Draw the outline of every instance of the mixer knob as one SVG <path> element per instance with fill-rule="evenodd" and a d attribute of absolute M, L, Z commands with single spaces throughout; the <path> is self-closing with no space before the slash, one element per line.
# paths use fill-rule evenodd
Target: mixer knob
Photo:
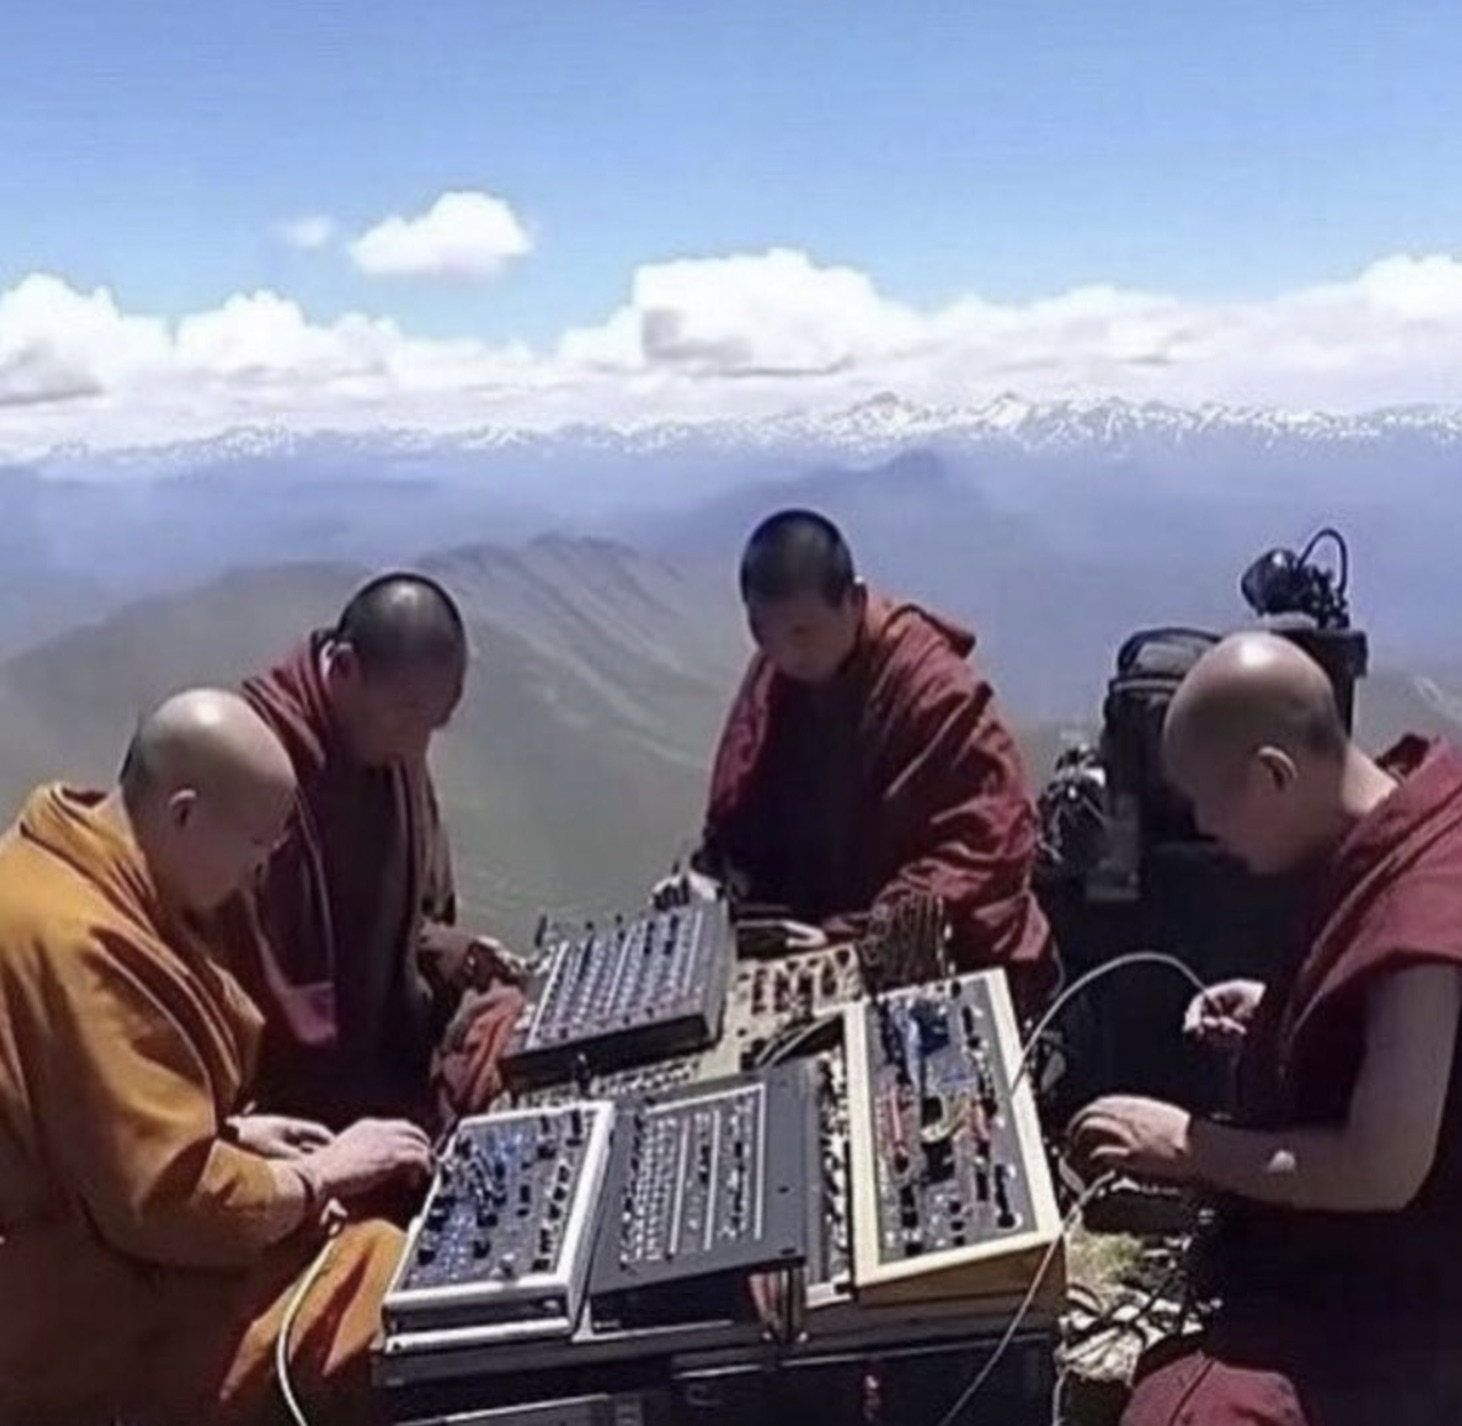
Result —
<path fill-rule="evenodd" d="M 430 1265 L 435 1259 L 437 1255 L 437 1243 L 434 1238 L 423 1235 L 419 1242 L 417 1255 L 418 1263 L 423 1266 Z"/>
<path fill-rule="evenodd" d="M 481 1259 L 487 1257 L 491 1249 L 491 1241 L 486 1235 L 480 1234 L 473 1241 L 472 1249 L 474 1258 Z"/>
<path fill-rule="evenodd" d="M 584 1132 L 584 1117 L 583 1112 L 580 1108 L 576 1107 L 571 1110 L 569 1125 L 569 1137 L 568 1141 L 571 1146 L 576 1146 L 581 1142 Z"/>
<path fill-rule="evenodd" d="M 503 1256 L 499 1263 L 499 1272 L 503 1278 L 511 1280 L 516 1274 L 514 1257 L 509 1254 Z"/>

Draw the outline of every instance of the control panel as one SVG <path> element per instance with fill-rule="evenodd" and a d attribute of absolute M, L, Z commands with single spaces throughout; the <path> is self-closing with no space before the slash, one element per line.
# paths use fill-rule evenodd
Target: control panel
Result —
<path fill-rule="evenodd" d="M 587 1286 L 595 1233 L 610 1158 L 615 1109 L 608 1101 L 582 1101 L 550 1108 L 496 1113 L 464 1119 L 447 1145 L 423 1209 L 411 1226 L 401 1262 L 382 1308 L 389 1352 L 433 1346 L 569 1335 L 577 1323 Z"/>
<path fill-rule="evenodd" d="M 952 973 L 948 952 L 949 928 L 942 898 L 930 894 L 907 896 L 875 908 L 855 950 L 866 990 L 873 994 L 946 978 Z"/>
<path fill-rule="evenodd" d="M 819 1055 L 812 1061 L 815 1080 L 817 1128 L 817 1179 L 815 1192 L 809 1195 L 811 1214 L 808 1272 L 808 1306 L 815 1309 L 824 1295 L 842 1296 L 851 1289 L 852 1246 L 848 1162 L 848 1105 L 845 1055 L 841 1045 Z"/>
<path fill-rule="evenodd" d="M 704 1083 L 620 1103 L 620 1121 L 606 1191 L 609 1204 L 594 1263 L 590 1305 L 595 1326 L 618 1329 L 751 1316 L 753 1309 L 746 1278 L 751 1270 L 800 1267 L 807 1255 L 808 1147 L 815 1133 L 812 1078 L 808 1065 L 793 1064 L 758 1074 Z"/>
<path fill-rule="evenodd" d="M 728 1026 L 743 1066 L 753 1068 L 774 1044 L 783 1043 L 803 1028 L 835 1012 L 861 994 L 862 980 L 854 946 L 846 944 L 764 960 L 745 960 L 738 962 L 728 1010 Z"/>
<path fill-rule="evenodd" d="M 728 911 L 723 902 L 694 902 L 686 906 L 646 912 L 597 929 L 591 925 L 577 932 L 547 931 L 522 1023 L 502 1061 L 505 1075 L 513 1085 L 537 1085 L 574 1080 L 709 1046 L 720 1037 L 734 947 Z"/>
<path fill-rule="evenodd" d="M 1004 976 L 986 971 L 881 995 L 849 1008 L 845 1024 L 854 1234 L 854 1278 L 860 1298 L 897 1297 L 911 1291 L 926 1296 L 1023 1290 L 1045 1250 L 1059 1234 L 1059 1222 L 1029 1084 L 1010 1089 L 1021 1051 Z M 1059 1271 L 1048 1287 L 1060 1288 Z"/>

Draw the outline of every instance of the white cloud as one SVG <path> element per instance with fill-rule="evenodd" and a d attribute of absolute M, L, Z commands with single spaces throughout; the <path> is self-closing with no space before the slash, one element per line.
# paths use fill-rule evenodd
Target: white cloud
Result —
<path fill-rule="evenodd" d="M 645 265 L 632 275 L 626 302 L 599 323 L 569 330 L 547 350 L 415 337 L 391 319 L 354 312 L 323 323 L 275 292 L 243 294 L 177 321 L 125 310 L 107 290 L 78 291 L 56 276 L 33 275 L 0 296 L 0 449 L 71 440 L 157 440 L 247 422 L 315 425 L 417 424 L 428 427 L 753 414 L 840 405 L 887 388 L 924 401 L 975 403 L 1011 388 L 1033 398 L 1106 395 L 1185 402 L 1230 401 L 1341 410 L 1400 403 L 1462 400 L 1462 257 L 1389 256 L 1352 277 L 1245 302 L 1196 302 L 1177 296 L 1090 286 L 1015 305 L 971 296 L 929 311 L 892 300 L 856 268 L 822 266 L 800 251 L 773 251 Z"/>
<path fill-rule="evenodd" d="M 377 277 L 429 277 L 479 281 L 497 274 L 510 260 L 527 254 L 532 249 L 532 239 L 511 207 L 501 199 L 483 192 L 444 192 L 424 215 L 408 218 L 393 214 L 355 239 L 350 245 L 350 253 L 360 272 Z"/>
<path fill-rule="evenodd" d="M 278 230 L 279 239 L 288 246 L 304 251 L 315 251 L 325 248 L 332 240 L 336 231 L 336 224 L 333 218 L 326 215 L 309 215 L 281 224 Z"/>

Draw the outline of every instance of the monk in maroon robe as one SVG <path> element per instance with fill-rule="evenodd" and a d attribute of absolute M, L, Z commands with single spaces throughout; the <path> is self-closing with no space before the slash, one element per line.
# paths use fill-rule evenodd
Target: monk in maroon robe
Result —
<path fill-rule="evenodd" d="M 231 910 L 239 976 L 267 1017 L 261 1096 L 266 1103 L 336 1125 L 368 1113 L 398 1115 L 435 1128 L 450 1115 L 484 1109 L 501 1087 L 496 1064 L 522 1006 L 519 966 L 497 943 L 457 927 L 451 856 L 426 761 L 431 737 L 447 723 L 463 695 L 468 648 L 461 616 L 446 592 L 422 576 L 394 574 L 374 580 L 352 598 L 334 630 L 316 632 L 283 664 L 245 683 L 242 693 L 289 749 L 300 791 L 289 837 L 266 867 L 256 894 Z"/>
<path fill-rule="evenodd" d="M 1165 758 L 1174 783 L 1190 797 L 1199 824 L 1260 873 L 1294 873 L 1310 890 L 1292 950 L 1266 984 L 1236 982 L 1212 988 L 1189 1008 L 1189 1028 L 1198 1038 L 1239 1044 L 1237 1116 L 1232 1124 L 1198 1119 L 1171 1105 L 1126 1097 L 1098 1101 L 1073 1121 L 1072 1145 L 1087 1165 L 1193 1184 L 1217 1196 L 1217 1225 L 1196 1256 L 1197 1288 L 1220 1297 L 1219 1313 L 1200 1338 L 1163 1345 L 1142 1366 L 1123 1426 L 1406 1426 L 1462 1420 L 1462 1063 L 1455 1052 L 1462 998 L 1462 758 L 1448 746 L 1409 739 L 1375 762 L 1349 742 L 1323 671 L 1292 645 L 1266 634 L 1227 639 L 1197 665 L 1172 701 L 1164 732 Z"/>
<path fill-rule="evenodd" d="M 741 565 L 741 589 L 757 651 L 730 712 L 715 760 L 703 843 L 694 863 L 700 876 L 731 883 L 745 901 L 784 909 L 803 944 L 844 933 L 872 911 L 913 895 L 938 895 L 950 921 L 953 959 L 962 967 L 1005 966 L 1018 1000 L 1028 1008 L 1049 991 L 1057 976 L 1051 934 L 1030 887 L 1038 828 L 1016 745 L 996 710 L 991 687 L 969 664 L 972 634 L 916 606 L 868 596 L 840 532 L 820 514 L 793 510 L 772 516 L 752 535 Z"/>

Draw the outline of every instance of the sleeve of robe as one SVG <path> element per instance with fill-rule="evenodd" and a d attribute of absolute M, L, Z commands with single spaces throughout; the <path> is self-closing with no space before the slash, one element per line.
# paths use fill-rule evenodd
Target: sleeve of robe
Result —
<path fill-rule="evenodd" d="M 44 1044 L 45 1129 L 100 1236 L 116 1250 L 156 1264 L 195 1268 L 244 1267 L 289 1231 L 295 1210 L 280 1198 L 270 1163 L 222 1139 L 219 1109 L 202 1088 L 209 1078 L 186 1034 L 147 983 L 146 972 L 123 955 L 109 955 L 104 932 L 80 948 L 83 961 L 76 974 L 49 988 L 45 1005 L 8 1005 L 9 1015 L 43 1014 L 45 1023 L 15 1028 L 34 1044 Z"/>
<path fill-rule="evenodd" d="M 1046 950 L 1047 931 L 1029 888 L 1037 841 L 1037 823 L 1015 742 L 995 711 L 992 689 L 963 659 L 941 649 L 921 657 L 892 709 L 882 797 L 898 869 L 876 895 L 875 907 L 915 893 L 933 893 L 944 901 L 960 963 L 1005 964 L 1038 960 Z"/>

